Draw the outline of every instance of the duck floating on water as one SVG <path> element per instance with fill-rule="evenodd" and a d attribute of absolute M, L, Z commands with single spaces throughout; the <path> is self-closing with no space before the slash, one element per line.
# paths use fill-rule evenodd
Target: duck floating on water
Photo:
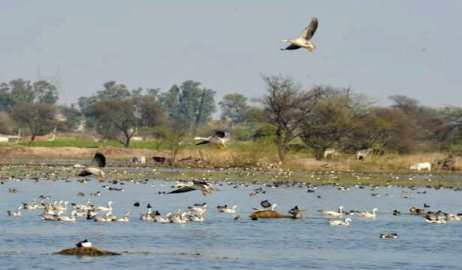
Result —
<path fill-rule="evenodd" d="M 398 238 L 398 235 L 395 233 L 391 233 L 387 234 L 380 234 L 380 238 L 387 238 L 394 239 Z"/>

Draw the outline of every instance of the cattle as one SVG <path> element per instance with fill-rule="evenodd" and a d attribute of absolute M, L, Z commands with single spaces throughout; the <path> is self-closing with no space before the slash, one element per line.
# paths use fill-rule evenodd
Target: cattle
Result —
<path fill-rule="evenodd" d="M 411 170 L 416 170 L 420 172 L 423 169 L 427 169 L 430 173 L 431 169 L 431 163 L 429 162 L 426 162 L 422 163 L 418 163 L 414 164 L 411 166 L 410 167 Z"/>
<path fill-rule="evenodd" d="M 363 160 L 369 155 L 373 153 L 373 149 L 372 148 L 368 148 L 366 149 L 358 150 L 356 153 L 356 158 L 359 160 Z"/>
<path fill-rule="evenodd" d="M 136 156 L 132 158 L 132 163 L 137 164 L 144 164 L 146 163 L 146 159 L 145 156 Z"/>
<path fill-rule="evenodd" d="M 166 160 L 166 158 L 164 157 L 154 156 L 153 158 L 154 162 L 161 164 L 163 164 Z"/>
<path fill-rule="evenodd" d="M 324 159 L 331 158 L 332 158 L 336 156 L 340 156 L 340 153 L 336 150 L 332 148 L 328 148 L 324 151 L 323 156 Z"/>

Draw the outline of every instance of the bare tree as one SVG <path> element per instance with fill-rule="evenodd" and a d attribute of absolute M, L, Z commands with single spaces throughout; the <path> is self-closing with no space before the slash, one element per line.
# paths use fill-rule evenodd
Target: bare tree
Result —
<path fill-rule="evenodd" d="M 280 75 L 278 76 L 262 76 L 266 86 L 266 95 L 256 100 L 262 104 L 268 116 L 267 121 L 276 127 L 276 143 L 278 148 L 279 160 L 284 161 L 289 142 L 298 136 L 300 131 L 299 128 L 305 117 L 310 113 L 322 94 L 322 89 L 316 87 L 309 91 L 302 91 L 301 86 L 290 77 Z"/>

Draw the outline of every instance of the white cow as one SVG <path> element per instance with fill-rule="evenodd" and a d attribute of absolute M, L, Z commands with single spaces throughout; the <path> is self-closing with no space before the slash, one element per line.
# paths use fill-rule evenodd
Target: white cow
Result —
<path fill-rule="evenodd" d="M 136 156 L 132 158 L 132 162 L 135 164 L 144 164 L 146 163 L 146 159 L 145 156 Z"/>
<path fill-rule="evenodd" d="M 420 172 L 423 169 L 427 169 L 430 173 L 431 169 L 431 163 L 429 162 L 425 162 L 423 163 L 417 163 L 411 166 L 410 167 L 411 170 L 416 170 Z"/>
<path fill-rule="evenodd" d="M 358 150 L 356 153 L 356 158 L 359 160 L 363 160 L 369 155 L 373 153 L 373 149 L 372 148 L 368 148 L 366 149 Z"/>
<path fill-rule="evenodd" d="M 332 148 L 328 148 L 324 151 L 323 156 L 324 159 L 331 158 L 332 158 L 336 156 L 340 156 L 340 153 L 336 150 Z"/>

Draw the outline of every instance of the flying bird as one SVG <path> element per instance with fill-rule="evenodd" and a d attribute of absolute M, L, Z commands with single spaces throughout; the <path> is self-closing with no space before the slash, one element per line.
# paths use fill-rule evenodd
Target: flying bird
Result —
<path fill-rule="evenodd" d="M 187 192 L 195 190 L 200 190 L 205 197 L 209 192 L 211 194 L 213 190 L 210 186 L 210 184 L 204 181 L 193 181 L 193 182 L 182 187 L 176 190 L 170 192 L 167 194 L 182 193 Z"/>
<path fill-rule="evenodd" d="M 97 176 L 101 179 L 106 179 L 106 175 L 104 171 L 99 168 L 104 168 L 106 165 L 106 158 L 103 153 L 97 152 L 93 158 L 92 163 L 91 161 L 90 167 L 86 167 L 77 175 L 80 176 L 86 176 L 93 175 Z"/>
<path fill-rule="evenodd" d="M 214 135 L 207 137 L 195 137 L 194 140 L 199 142 L 195 144 L 197 145 L 207 144 L 209 143 L 219 145 L 221 149 L 225 150 L 229 148 L 226 145 L 227 140 L 225 138 L 225 132 L 223 131 L 216 131 Z"/>
<path fill-rule="evenodd" d="M 295 50 L 300 48 L 304 48 L 308 50 L 309 52 L 313 52 L 314 49 L 316 49 L 316 45 L 314 43 L 310 42 L 311 37 L 312 38 L 316 31 L 318 26 L 318 19 L 316 18 L 312 18 L 310 23 L 303 31 L 297 39 L 284 39 L 280 41 L 285 42 L 287 42 L 292 43 L 287 47 L 285 49 L 281 48 L 281 50 Z"/>

